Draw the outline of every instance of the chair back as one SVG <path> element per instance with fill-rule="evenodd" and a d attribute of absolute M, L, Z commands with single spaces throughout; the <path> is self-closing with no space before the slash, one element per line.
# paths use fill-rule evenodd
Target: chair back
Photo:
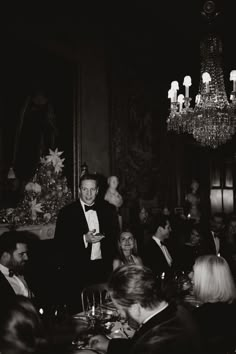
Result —
<path fill-rule="evenodd" d="M 81 296 L 82 309 L 84 313 L 90 308 L 93 306 L 95 307 L 103 305 L 108 299 L 109 297 L 107 289 L 107 284 L 105 283 L 96 283 L 98 284 L 93 284 L 88 286 L 82 289 Z"/>

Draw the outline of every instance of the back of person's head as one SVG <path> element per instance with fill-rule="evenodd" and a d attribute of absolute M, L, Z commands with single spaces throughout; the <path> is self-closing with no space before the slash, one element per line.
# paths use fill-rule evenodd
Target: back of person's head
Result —
<path fill-rule="evenodd" d="M 15 249 L 16 251 L 17 244 L 21 244 L 20 243 L 24 244 L 28 244 L 29 240 L 29 235 L 27 231 L 18 231 L 15 230 L 11 231 L 7 231 L 2 234 L 0 238 L 0 258 L 4 252 L 12 253 Z"/>
<path fill-rule="evenodd" d="M 235 285 L 231 271 L 227 262 L 223 257 L 219 257 L 215 255 L 205 255 L 197 258 L 194 265 L 193 270 L 193 290 L 195 295 L 197 299 L 204 303 L 209 302 L 225 302 L 230 303 L 236 299 L 236 290 Z"/>
<path fill-rule="evenodd" d="M 15 297 L 7 302 L 4 307 L 1 305 L 0 318 L 0 350 L 1 354 L 6 354 L 45 353 L 47 349 L 47 341 L 44 333 L 44 329 L 36 309 L 29 299 L 19 295 L 16 295 Z"/>
<path fill-rule="evenodd" d="M 93 173 L 95 174 L 90 173 L 86 173 L 82 175 L 79 182 L 79 187 L 81 187 L 83 181 L 88 180 L 92 180 L 96 182 L 97 188 L 98 186 L 98 178 L 97 174 Z"/>
<path fill-rule="evenodd" d="M 164 296 L 161 289 L 161 285 L 155 276 L 150 269 L 144 266 L 138 265 L 125 265 L 116 269 L 112 274 L 109 280 L 108 284 L 108 288 L 112 298 L 120 305 L 123 307 L 128 308 L 134 304 L 139 303 L 142 307 L 151 309 L 156 307 L 160 302 L 164 300 Z"/>

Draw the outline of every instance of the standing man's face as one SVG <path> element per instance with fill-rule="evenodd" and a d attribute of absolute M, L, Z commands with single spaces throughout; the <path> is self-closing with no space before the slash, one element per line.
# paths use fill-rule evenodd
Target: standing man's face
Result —
<path fill-rule="evenodd" d="M 26 244 L 22 243 L 18 243 L 16 246 L 16 250 L 13 251 L 12 254 L 9 255 L 9 261 L 7 265 L 8 268 L 13 270 L 19 273 L 22 273 L 25 265 L 28 260 L 28 248 Z"/>
<path fill-rule="evenodd" d="M 95 180 L 83 180 L 79 189 L 80 197 L 83 202 L 88 205 L 92 205 L 94 202 L 98 193 L 98 189 L 97 184 Z"/>

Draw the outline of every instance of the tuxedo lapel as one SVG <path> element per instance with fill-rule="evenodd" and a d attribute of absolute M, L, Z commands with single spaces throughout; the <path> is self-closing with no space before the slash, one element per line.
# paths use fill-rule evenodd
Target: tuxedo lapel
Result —
<path fill-rule="evenodd" d="M 166 262 L 166 264 L 169 268 L 169 265 L 159 245 L 153 240 L 153 244 L 154 243 L 156 248 L 155 249 L 157 254 L 158 252 L 158 257 L 160 261 L 161 264 L 161 262 L 165 264 Z"/>
<path fill-rule="evenodd" d="M 15 295 L 15 293 L 12 287 L 9 283 L 7 279 L 6 279 L 4 275 L 0 270 L 0 289 L 1 299 L 4 303 L 4 299 L 6 299 L 14 295 Z"/>

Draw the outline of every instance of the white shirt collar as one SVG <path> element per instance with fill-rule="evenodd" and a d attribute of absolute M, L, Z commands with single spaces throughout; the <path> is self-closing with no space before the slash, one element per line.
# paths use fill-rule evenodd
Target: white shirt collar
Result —
<path fill-rule="evenodd" d="M 163 246 L 161 244 L 161 240 L 157 237 L 154 235 L 153 234 L 152 238 L 159 246 L 159 247 Z"/>
<path fill-rule="evenodd" d="M 151 315 L 146 318 L 143 322 L 142 325 L 149 321 L 150 319 L 165 309 L 170 305 L 167 303 L 162 307 L 160 308 L 155 312 Z"/>

